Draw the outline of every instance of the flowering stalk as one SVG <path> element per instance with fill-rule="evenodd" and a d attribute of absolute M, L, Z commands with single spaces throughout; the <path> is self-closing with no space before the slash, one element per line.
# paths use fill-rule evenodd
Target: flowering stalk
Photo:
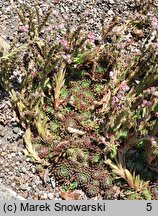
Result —
<path fill-rule="evenodd" d="M 55 109 L 57 109 L 59 105 L 60 105 L 62 101 L 59 99 L 61 90 L 65 82 L 65 64 L 64 62 L 61 66 L 61 67 L 55 76 L 54 80 L 55 80 L 54 96 L 54 105 Z"/>

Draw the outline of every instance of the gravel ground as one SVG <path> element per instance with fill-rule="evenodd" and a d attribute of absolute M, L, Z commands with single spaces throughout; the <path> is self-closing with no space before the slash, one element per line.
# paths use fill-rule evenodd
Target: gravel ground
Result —
<path fill-rule="evenodd" d="M 0 183 L 5 185 L 17 192 L 19 196 L 21 196 L 26 199 L 37 199 L 41 200 L 50 199 L 61 199 L 59 195 L 60 189 L 53 178 L 46 174 L 46 171 L 39 171 L 38 167 L 31 163 L 24 149 L 22 137 L 23 136 L 23 132 L 16 117 L 7 95 L 0 89 Z M 55 10 L 64 15 L 68 15 L 68 19 L 73 25 L 77 25 L 81 19 L 87 31 L 94 31 L 96 35 L 101 26 L 101 20 L 103 16 L 106 21 L 115 15 L 120 15 L 124 17 L 128 16 L 131 13 L 136 13 L 134 1 L 130 0 L 65 0 L 56 0 L 52 1 L 48 0 L 39 0 L 40 6 L 43 12 L 52 4 Z M 18 32 L 17 30 L 19 23 L 18 18 L 14 10 L 15 6 L 25 2 L 32 4 L 32 0 L 23 1 L 21 0 L 0 0 L 0 36 L 11 41 Z M 6 197 L 4 190 L 0 186 L 0 199 L 15 199 L 11 196 Z M 77 191 L 80 195 L 80 199 L 88 199 L 82 191 Z M 93 199 L 99 199 L 98 197 Z"/>
<path fill-rule="evenodd" d="M 115 15 L 121 15 L 125 17 L 131 13 L 135 12 L 135 7 L 134 0 L 77 0 L 44 0 L 40 0 L 39 2 L 41 10 L 45 11 L 50 5 L 53 6 L 54 10 L 59 12 L 63 15 L 67 15 L 70 22 L 75 25 L 75 26 L 79 24 L 82 18 L 82 24 L 85 24 L 85 28 L 88 30 L 91 30 L 97 33 L 101 26 L 101 21 L 104 17 L 105 24 L 109 18 Z M 11 39 L 17 34 L 18 24 L 18 18 L 15 12 L 14 7 L 19 5 L 21 3 L 28 3 L 30 6 L 33 2 L 33 0 L 0 0 L 0 23 L 1 21 L 0 30 L 0 34 Z"/>

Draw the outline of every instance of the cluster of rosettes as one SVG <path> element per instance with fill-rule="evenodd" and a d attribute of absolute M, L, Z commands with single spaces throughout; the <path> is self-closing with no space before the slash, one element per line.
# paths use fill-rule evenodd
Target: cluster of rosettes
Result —
<path fill-rule="evenodd" d="M 92 197 L 98 194 L 106 191 L 106 195 L 107 194 L 111 193 L 108 191 L 114 191 L 112 190 L 113 186 L 112 178 L 109 172 L 105 171 L 105 166 L 103 161 L 104 159 L 102 153 L 102 151 L 93 140 L 87 139 L 83 140 L 77 141 L 72 142 L 70 141 L 69 145 L 64 146 L 65 148 L 64 152 L 62 156 L 60 155 L 57 161 L 57 163 L 54 163 L 52 170 L 55 176 L 59 182 L 63 185 L 67 185 L 67 186 L 74 182 L 77 183 L 77 187 L 82 189 L 86 192 L 89 197 Z M 58 150 L 58 145 L 56 147 Z M 55 159 L 57 156 L 56 154 Z"/>
<path fill-rule="evenodd" d="M 70 91 L 71 92 L 71 96 L 69 100 L 69 105 L 70 103 L 72 107 L 73 106 L 75 110 L 77 110 L 81 112 L 86 112 L 86 111 L 91 109 L 92 110 L 94 109 L 94 105 L 93 103 L 95 99 L 93 93 L 92 95 L 92 91 L 90 90 L 88 85 L 83 86 L 77 85 L 79 84 L 74 84 L 74 87 L 73 85 Z"/>

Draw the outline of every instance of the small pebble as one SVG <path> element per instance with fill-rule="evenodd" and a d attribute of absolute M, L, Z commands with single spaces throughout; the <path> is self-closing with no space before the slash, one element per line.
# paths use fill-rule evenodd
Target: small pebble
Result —
<path fill-rule="evenodd" d="M 23 184 L 18 187 L 22 190 L 29 190 L 28 183 L 24 184 Z"/>
<path fill-rule="evenodd" d="M 54 194 L 53 193 L 49 193 L 47 194 L 48 198 L 48 199 L 53 200 L 54 198 Z"/>
<path fill-rule="evenodd" d="M 11 153 L 11 156 L 14 157 L 16 156 L 16 153 L 12 152 L 14 153 Z"/>
<path fill-rule="evenodd" d="M 2 165 L 4 161 L 1 159 L 0 160 L 0 165 Z"/>
<path fill-rule="evenodd" d="M 8 154 L 10 155 L 7 155 L 8 159 L 11 159 L 12 158 L 12 154 Z"/>
<path fill-rule="evenodd" d="M 14 163 L 18 166 L 21 164 L 19 163 L 21 162 L 17 161 Z"/>
<path fill-rule="evenodd" d="M 28 170 L 24 167 L 21 167 L 19 171 L 22 173 L 26 173 L 27 171 Z"/>
<path fill-rule="evenodd" d="M 4 128 L 4 126 L 2 125 L 0 125 L 0 133 Z"/>
<path fill-rule="evenodd" d="M 46 199 L 48 198 L 48 194 L 49 193 L 45 192 L 40 195 L 41 199 L 47 200 Z"/>
<path fill-rule="evenodd" d="M 20 127 L 14 127 L 13 130 L 14 133 L 17 134 L 18 134 L 20 129 L 18 128 Z"/>
<path fill-rule="evenodd" d="M 110 5 L 111 4 L 115 4 L 115 1 L 113 0 L 109 0 Z"/>

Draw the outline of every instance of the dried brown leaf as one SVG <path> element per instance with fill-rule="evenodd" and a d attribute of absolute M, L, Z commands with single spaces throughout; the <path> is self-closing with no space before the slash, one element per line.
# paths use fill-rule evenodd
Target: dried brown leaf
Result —
<path fill-rule="evenodd" d="M 60 197 L 64 199 L 65 200 L 80 200 L 80 194 L 70 191 L 66 191 L 68 192 L 61 192 L 59 193 Z"/>

